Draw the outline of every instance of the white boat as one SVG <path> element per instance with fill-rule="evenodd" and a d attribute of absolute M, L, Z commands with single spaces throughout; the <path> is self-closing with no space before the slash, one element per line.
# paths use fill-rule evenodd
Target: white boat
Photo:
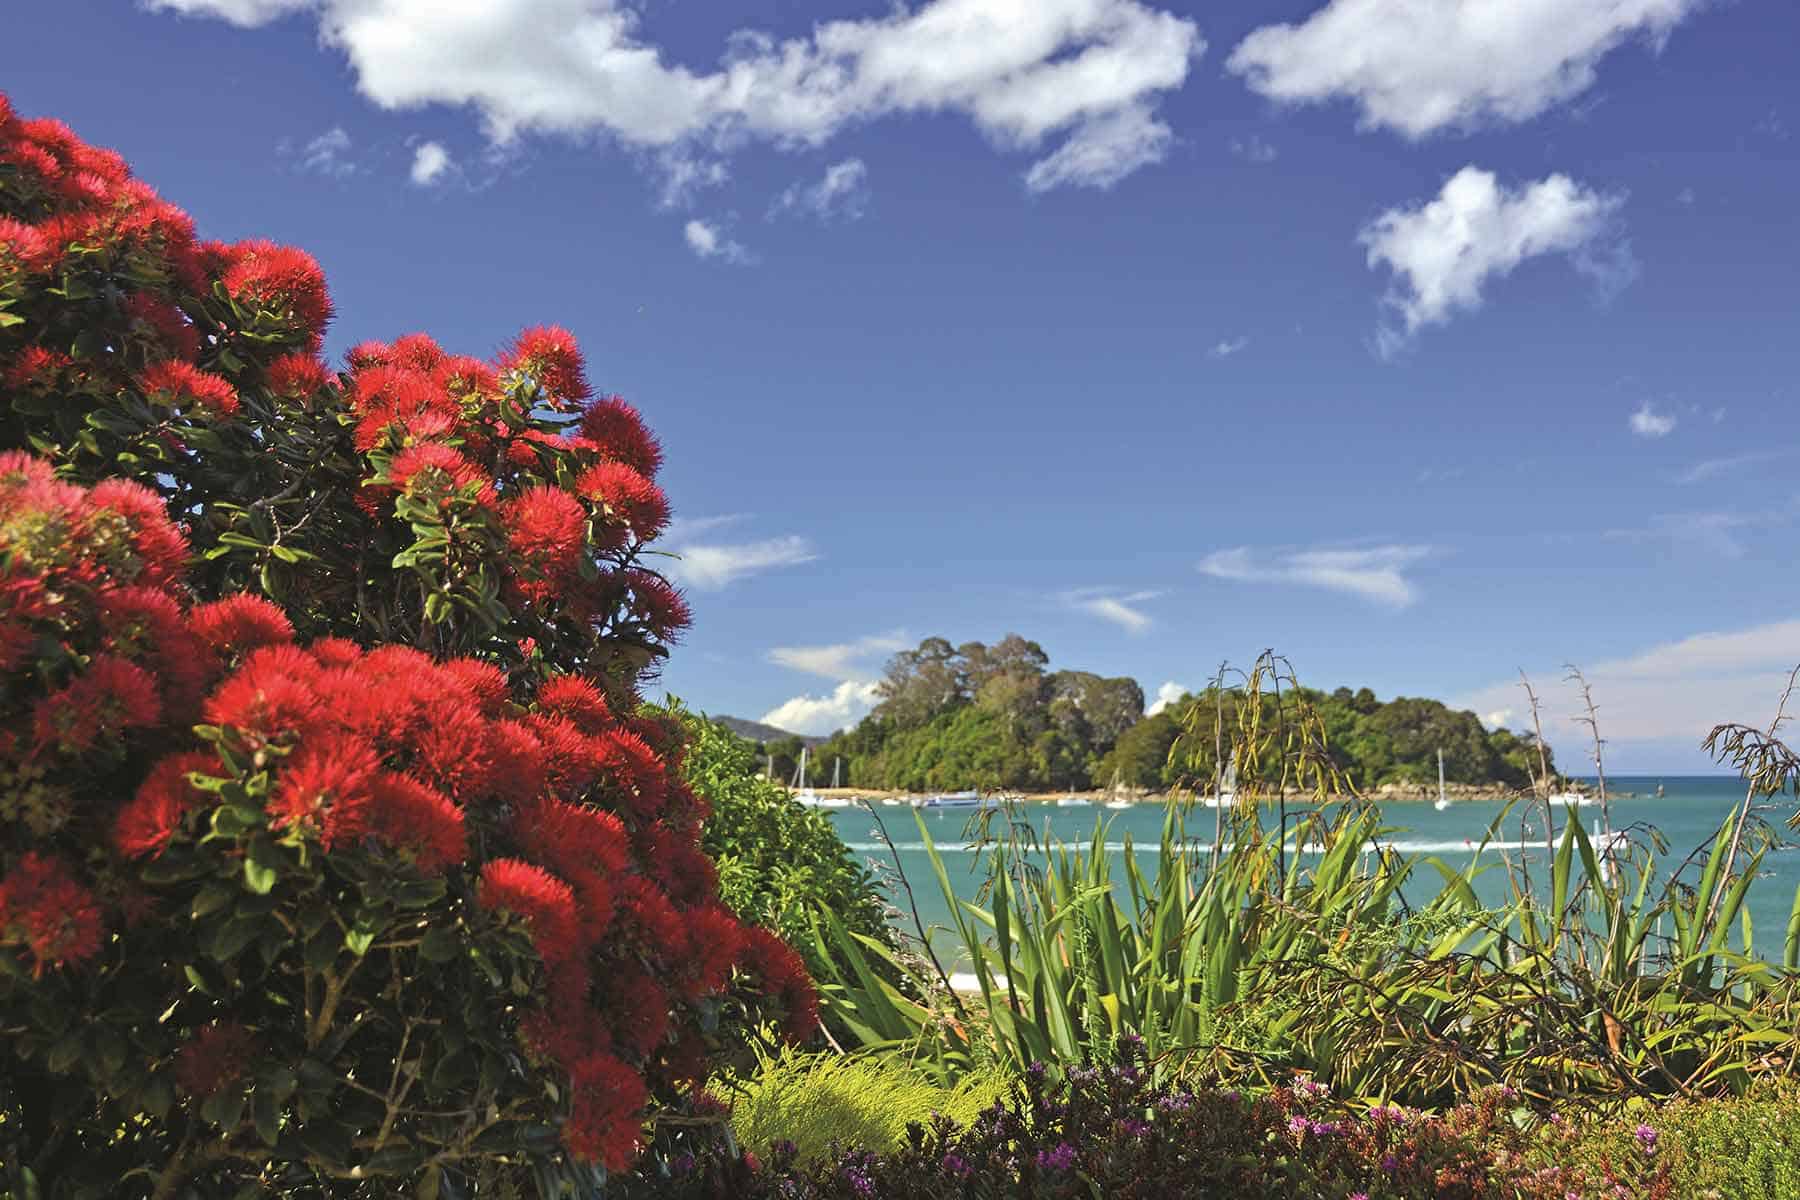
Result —
<path fill-rule="evenodd" d="M 1227 766 L 1225 773 L 1215 793 L 1198 797 L 1199 806 L 1211 809 L 1228 809 L 1236 806 L 1236 766 L 1234 762 Z"/>
<path fill-rule="evenodd" d="M 1446 811 L 1450 806 L 1450 802 L 1447 797 L 1445 789 L 1445 782 L 1443 753 L 1440 747 L 1437 752 L 1439 795 L 1434 805 L 1436 811 Z"/>
<path fill-rule="evenodd" d="M 999 803 L 998 797 L 983 798 L 978 791 L 970 790 L 961 792 L 936 794 L 924 797 L 914 802 L 916 808 L 935 810 L 997 807 Z"/>
<path fill-rule="evenodd" d="M 1128 809 L 1134 806 L 1134 801 L 1128 798 L 1122 797 L 1118 797 L 1105 802 L 1105 807 L 1109 809 L 1119 810 Z"/>
<path fill-rule="evenodd" d="M 889 807 L 897 807 L 906 806 L 908 802 L 902 798 L 889 797 L 881 799 L 881 805 Z"/>
<path fill-rule="evenodd" d="M 1575 791 L 1564 791 L 1551 794 L 1547 797 L 1548 803 L 1554 806 L 1571 807 L 1580 807 L 1598 804 L 1597 798 Z"/>
<path fill-rule="evenodd" d="M 803 807 L 819 809 L 843 809 L 851 807 L 854 803 L 851 799 L 843 797 L 827 796 L 819 796 L 808 789 L 797 795 L 795 800 Z"/>
<path fill-rule="evenodd" d="M 1080 796 L 1069 795 L 1059 798 L 1056 802 L 1056 807 L 1063 808 L 1090 807 L 1092 802 L 1088 799 Z"/>

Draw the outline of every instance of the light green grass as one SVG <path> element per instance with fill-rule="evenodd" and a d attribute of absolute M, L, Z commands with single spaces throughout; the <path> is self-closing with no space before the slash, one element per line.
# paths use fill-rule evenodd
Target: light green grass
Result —
<path fill-rule="evenodd" d="M 845 1146 L 887 1152 L 902 1146 L 909 1122 L 928 1125 L 936 1112 L 965 1125 L 1005 1091 L 1005 1082 L 997 1076 L 971 1076 L 952 1088 L 939 1086 L 904 1066 L 876 1058 L 788 1053 L 763 1059 L 752 1073 L 716 1079 L 713 1090 L 732 1104 L 731 1125 L 741 1146 L 765 1156 L 774 1142 L 786 1140 L 797 1144 L 803 1161 L 823 1156 L 834 1141 Z"/>

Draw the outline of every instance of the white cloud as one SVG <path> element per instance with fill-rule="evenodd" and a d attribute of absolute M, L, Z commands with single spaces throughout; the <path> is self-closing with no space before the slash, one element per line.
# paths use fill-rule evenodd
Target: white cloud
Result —
<path fill-rule="evenodd" d="M 1086 122 L 1056 151 L 1032 165 L 1023 178 L 1029 191 L 1042 192 L 1069 185 L 1108 189 L 1135 171 L 1164 159 L 1173 134 L 1167 125 L 1154 118 L 1146 105 L 1134 104 Z"/>
<path fill-rule="evenodd" d="M 1399 312 L 1403 327 L 1383 326 L 1378 335 L 1378 347 L 1385 356 L 1401 350 L 1423 326 L 1446 323 L 1455 313 L 1480 308 L 1483 287 L 1494 277 L 1505 277 L 1524 260 L 1551 253 L 1576 254 L 1606 232 L 1623 199 L 1590 190 L 1559 174 L 1513 190 L 1501 186 L 1493 173 L 1468 165 L 1445 182 L 1438 196 L 1418 207 L 1389 209 L 1358 234 L 1370 267 L 1387 266 L 1397 277 L 1384 302 Z M 1583 265 L 1595 275 L 1606 269 L 1596 262 Z"/>
<path fill-rule="evenodd" d="M 772 662 L 790 669 L 838 681 L 870 681 L 872 659 L 906 649 L 911 643 L 904 632 L 897 630 L 889 633 L 866 636 L 854 642 L 813 646 L 775 647 L 768 652 Z"/>
<path fill-rule="evenodd" d="M 684 225 L 684 239 L 691 250 L 702 259 L 718 259 L 727 263 L 748 265 L 755 260 L 745 246 L 725 235 L 717 224 L 698 219 L 691 219 Z"/>
<path fill-rule="evenodd" d="M 715 590 L 744 577 L 772 569 L 815 561 L 819 556 L 807 539 L 796 534 L 771 539 L 733 544 L 691 544 L 678 549 L 682 561 L 669 568 L 669 573 L 683 583 L 701 590 Z"/>
<path fill-rule="evenodd" d="M 413 184 L 423 187 L 434 184 L 455 166 L 449 152 L 437 141 L 426 141 L 416 147 L 410 177 Z"/>
<path fill-rule="evenodd" d="M 288 14 L 312 8 L 315 0 L 142 0 L 144 7 L 152 11 L 169 11 L 181 16 L 213 17 L 244 28 L 261 26 Z"/>
<path fill-rule="evenodd" d="M 1232 339 L 1221 340 L 1209 350 L 1209 356 L 1218 359 L 1226 358 L 1236 354 L 1247 348 L 1250 343 L 1250 339 L 1247 335 Z"/>
<path fill-rule="evenodd" d="M 730 179 L 730 171 L 724 162 L 695 152 L 690 146 L 675 146 L 662 149 L 654 158 L 655 173 L 661 176 L 660 207 L 677 208 L 690 205 L 701 190 L 721 186 Z"/>
<path fill-rule="evenodd" d="M 1176 681 L 1167 681 L 1160 685 L 1155 694 L 1154 700 L 1146 710 L 1146 716 L 1156 716 L 1190 692 L 1188 688 Z"/>
<path fill-rule="evenodd" d="M 1696 463 L 1675 477 L 1675 482 L 1685 485 L 1697 483 L 1719 475 L 1735 472 L 1742 468 L 1765 462 L 1790 458 L 1795 452 L 1792 448 L 1787 449 L 1753 452 L 1721 458 L 1705 460 Z"/>
<path fill-rule="evenodd" d="M 1639 437 L 1650 438 L 1660 438 L 1668 435 L 1676 428 L 1678 421 L 1673 413 L 1658 413 L 1647 399 L 1630 416 L 1628 422 L 1631 432 Z"/>
<path fill-rule="evenodd" d="M 818 696 L 804 694 L 790 699 L 770 710 L 758 719 L 763 723 L 796 733 L 811 735 L 826 735 L 854 724 L 870 711 L 880 700 L 876 683 L 848 680 L 841 683 L 829 694 Z"/>
<path fill-rule="evenodd" d="M 1484 725 L 1490 730 L 1495 730 L 1508 727 L 1508 723 L 1516 711 L 1511 708 L 1503 708 L 1488 712 L 1482 719 Z"/>
<path fill-rule="evenodd" d="M 1446 128 L 1470 128 L 1484 121 L 1522 122 L 1592 86 L 1598 61 L 1625 41 L 1639 36 L 1655 47 L 1705 0 L 1331 0 L 1302 23 L 1267 25 L 1252 32 L 1235 48 L 1226 66 L 1262 96 L 1291 105 L 1347 98 L 1358 106 L 1362 128 L 1385 127 L 1415 140 Z"/>
<path fill-rule="evenodd" d="M 695 69 L 672 61 L 646 34 L 639 6 L 620 0 L 497 0 L 452 4 L 428 0 L 152 0 L 164 7 L 250 25 L 305 7 L 316 11 L 323 43 L 345 54 L 362 95 L 386 110 L 442 104 L 479 112 L 490 137 L 502 143 L 526 134 L 603 136 L 646 150 L 688 144 L 726 149 L 758 140 L 785 149 L 815 148 L 849 127 L 900 114 L 959 113 L 1001 151 L 1040 151 L 1051 138 L 1064 138 L 1026 177 L 1033 190 L 1064 184 L 1106 185 L 1160 156 L 1171 135 L 1151 114 L 1164 93 L 1180 87 L 1205 45 L 1194 22 L 1136 0 L 934 0 L 865 18 L 820 21 L 807 36 L 783 40 L 749 29 L 732 35 L 714 67 Z"/>
<path fill-rule="evenodd" d="M 1213 552 L 1198 565 L 1202 573 L 1215 578 L 1245 582 L 1276 583 L 1315 587 L 1346 593 L 1396 609 L 1411 606 L 1418 598 L 1416 586 L 1404 575 L 1407 568 L 1433 553 L 1429 546 L 1392 544 L 1349 548 L 1325 548 L 1279 552 L 1263 552 L 1244 547 Z"/>
<path fill-rule="evenodd" d="M 352 147 L 352 138 L 342 127 L 335 127 L 307 142 L 294 154 L 301 170 L 332 177 L 345 177 L 355 173 L 358 167 L 347 156 Z"/>
<path fill-rule="evenodd" d="M 1611 743 L 1661 740 L 1696 748 L 1714 725 L 1732 720 L 1765 726 L 1772 716 L 1789 673 L 1800 660 L 1800 619 L 1790 619 L 1736 631 L 1707 632 L 1650 647 L 1635 655 L 1583 667 L 1599 709 L 1602 735 Z M 1558 658 L 1527 670 L 1540 697 L 1546 738 L 1577 760 L 1574 747 L 1587 745 L 1587 732 L 1575 723 L 1581 699 L 1572 686 L 1561 683 L 1567 673 Z M 1487 686 L 1457 701 L 1458 706 L 1480 711 L 1505 707 L 1523 709 L 1524 694 L 1516 678 Z"/>
<path fill-rule="evenodd" d="M 768 570 L 815 561 L 820 556 L 809 540 L 796 534 L 760 540 L 732 541 L 716 540 L 717 533 L 748 518 L 743 514 L 729 515 L 672 521 L 657 543 L 658 547 L 680 557 L 663 568 L 665 574 L 683 584 L 699 590 L 716 590 L 742 578 Z"/>
<path fill-rule="evenodd" d="M 1254 134 L 1244 139 L 1232 139 L 1229 144 L 1233 154 L 1254 164 L 1265 165 L 1274 161 L 1278 156 L 1277 149 L 1260 136 Z"/>
<path fill-rule="evenodd" d="M 1073 608 L 1118 626 L 1128 633 L 1139 634 L 1148 630 L 1154 623 L 1153 619 L 1136 606 L 1161 594 L 1156 591 L 1142 591 L 1122 595 L 1109 588 L 1085 588 L 1064 593 L 1064 600 Z"/>
<path fill-rule="evenodd" d="M 822 177 L 817 183 L 807 186 L 795 184 L 784 190 L 771 209 L 771 216 L 795 209 L 810 213 L 822 220 L 842 219 L 855 220 L 863 215 L 869 199 L 866 165 L 859 158 L 850 158 L 827 167 Z"/>

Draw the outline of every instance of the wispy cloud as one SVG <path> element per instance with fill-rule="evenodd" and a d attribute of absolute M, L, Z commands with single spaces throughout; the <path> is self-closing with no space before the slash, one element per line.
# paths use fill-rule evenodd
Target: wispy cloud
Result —
<path fill-rule="evenodd" d="M 1141 591 L 1123 594 L 1112 588 L 1083 588 L 1064 593 L 1064 599 L 1071 607 L 1117 626 L 1131 634 L 1141 634 L 1153 626 L 1155 620 L 1137 606 L 1160 595 L 1159 591 Z"/>
<path fill-rule="evenodd" d="M 1274 161 L 1278 156 L 1278 150 L 1259 135 L 1253 134 L 1247 138 L 1241 139 L 1234 138 L 1229 142 L 1233 154 L 1254 164 L 1265 165 Z"/>
<path fill-rule="evenodd" d="M 808 539 L 797 534 L 756 540 L 724 541 L 709 536 L 747 519 L 743 514 L 673 521 L 658 542 L 658 547 L 680 556 L 664 570 L 680 583 L 698 590 L 716 590 L 740 579 L 774 569 L 811 562 L 821 557 Z"/>
<path fill-rule="evenodd" d="M 1241 547 L 1213 552 L 1200 562 L 1198 569 L 1209 577 L 1244 582 L 1286 584 L 1338 591 L 1389 607 L 1404 608 L 1416 602 L 1419 593 L 1405 570 L 1434 553 L 1432 547 L 1412 544 L 1386 544 L 1373 546 L 1272 551 Z"/>
<path fill-rule="evenodd" d="M 1744 468 L 1767 462 L 1790 458 L 1796 453 L 1792 448 L 1786 449 L 1751 452 L 1727 457 L 1704 460 L 1695 463 L 1675 477 L 1675 483 L 1686 485 L 1697 483 Z"/>
<path fill-rule="evenodd" d="M 838 681 L 857 680 L 867 681 L 873 677 L 876 659 L 907 648 L 912 643 L 903 630 L 867 636 L 853 642 L 824 645 L 776 647 L 770 650 L 768 656 L 771 662 L 790 669 Z"/>
<path fill-rule="evenodd" d="M 353 145 L 352 137 L 341 127 L 334 127 L 296 148 L 289 142 L 284 142 L 277 148 L 282 154 L 293 158 L 298 170 L 333 178 L 345 178 L 356 173 L 359 168 L 350 156 Z"/>
<path fill-rule="evenodd" d="M 1729 511 L 1654 514 L 1643 527 L 1606 530 L 1604 535 L 1610 539 L 1634 542 L 1663 542 L 1673 546 L 1697 548 L 1725 558 L 1736 559 L 1744 556 L 1747 550 L 1739 535 L 1744 531 L 1784 520 L 1785 514 L 1751 514 Z"/>
<path fill-rule="evenodd" d="M 1634 655 L 1583 666 L 1600 711 L 1601 731 L 1610 744 L 1670 740 L 1695 749 L 1715 724 L 1736 720 L 1762 725 L 1769 721 L 1790 670 L 1800 661 L 1800 617 L 1736 630 L 1705 632 L 1651 646 Z M 1561 683 L 1567 672 L 1556 658 L 1526 668 L 1541 698 L 1546 737 L 1563 748 L 1586 744 L 1587 732 L 1575 723 L 1580 699 L 1571 687 Z M 1457 706 L 1492 715 L 1502 710 L 1523 712 L 1524 694 L 1515 678 L 1496 682 L 1457 699 Z"/>
<path fill-rule="evenodd" d="M 1644 438 L 1660 438 L 1669 435 L 1677 427 L 1678 419 L 1675 414 L 1658 412 L 1651 402 L 1646 400 L 1628 417 L 1628 427 L 1634 435 Z"/>
<path fill-rule="evenodd" d="M 793 184 L 783 191 L 769 211 L 771 217 L 792 211 L 810 214 L 821 220 L 856 220 L 864 214 L 869 200 L 866 166 L 860 158 L 851 158 L 829 166 L 818 181 L 809 185 Z"/>
<path fill-rule="evenodd" d="M 1216 359 L 1223 359 L 1239 353 L 1248 347 L 1251 339 L 1246 335 L 1235 338 L 1222 340 L 1215 344 L 1208 352 L 1209 356 Z"/>
<path fill-rule="evenodd" d="M 440 142 L 428 140 L 415 147 L 413 161 L 409 173 L 411 181 L 415 186 L 428 187 L 439 182 L 455 169 L 455 163 L 447 149 Z"/>
<path fill-rule="evenodd" d="M 699 219 L 688 220 L 683 228 L 684 239 L 692 252 L 701 259 L 717 259 L 730 264 L 747 265 L 754 261 L 750 251 L 743 245 L 727 236 L 719 224 Z"/>

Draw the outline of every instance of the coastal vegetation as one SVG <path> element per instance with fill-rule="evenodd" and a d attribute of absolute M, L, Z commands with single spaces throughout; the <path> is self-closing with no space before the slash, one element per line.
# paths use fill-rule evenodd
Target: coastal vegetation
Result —
<path fill-rule="evenodd" d="M 1009 808 L 982 810 L 969 832 L 978 890 L 958 889 L 916 815 L 932 878 L 876 873 L 765 773 L 750 742 L 640 691 L 690 618 L 648 551 L 668 519 L 658 443 L 631 405 L 592 395 L 574 338 L 553 326 L 527 330 L 492 360 L 457 356 L 422 333 L 355 345 L 341 371 L 319 358 L 331 300 L 316 262 L 287 246 L 199 242 L 187 217 L 56 121 L 20 120 L 0 97 L 0 1069 L 0 1199 L 742 1198 L 1323 1196 L 1329 1200 L 1800 1197 L 1800 898 L 1784 930 L 1754 929 L 1745 903 L 1779 837 L 1762 813 L 1792 805 L 1800 759 L 1781 739 L 1787 696 L 1766 727 L 1720 726 L 1707 745 L 1744 780 L 1743 798 L 1688 858 L 1671 861 L 1655 830 L 1588 828 L 1556 811 L 1549 748 L 1430 702 L 1305 688 L 1272 652 L 1151 716 L 1135 681 L 1052 669 L 1037 644 L 927 641 L 890 662 L 876 712 L 817 753 L 817 772 L 840 756 L 858 787 L 1060 789 L 1110 783 L 1174 789 L 1157 845 L 1115 853 L 1102 818 L 1083 842 L 1043 844 Z M 1460 865 L 1390 849 L 1375 789 L 1433 779 L 1440 750 L 1451 779 L 1513 788 L 1515 798 L 1476 853 Z M 918 920 L 913 888 L 936 887 L 950 915 L 948 947 Z M 1234 800 L 1208 809 L 1192 794 L 1230 776 Z"/>
<path fill-rule="evenodd" d="M 1212 753 L 1198 740 L 1171 759 L 1182 729 L 1199 712 L 1235 730 L 1242 722 L 1243 691 L 1220 680 L 1147 715 L 1141 686 L 1133 679 L 1051 668 L 1041 645 L 1010 633 L 991 647 L 975 641 L 956 646 L 941 638 L 927 638 L 916 648 L 893 655 L 878 686 L 881 701 L 863 721 L 812 747 L 806 783 L 823 787 L 835 776 L 847 787 L 918 792 L 969 788 L 1030 792 L 1079 791 L 1115 785 L 1159 791 L 1213 779 Z M 1258 697 L 1266 721 L 1277 720 L 1276 706 L 1304 703 L 1317 716 L 1344 781 L 1359 790 L 1436 782 L 1439 750 L 1448 782 L 1512 791 L 1526 787 L 1543 765 L 1533 735 L 1486 729 L 1474 712 L 1452 710 L 1438 700 L 1401 697 L 1382 702 L 1367 688 L 1326 691 L 1303 690 L 1283 697 L 1272 692 Z M 776 780 L 792 779 L 802 743 L 797 739 L 767 742 L 761 747 Z"/>

